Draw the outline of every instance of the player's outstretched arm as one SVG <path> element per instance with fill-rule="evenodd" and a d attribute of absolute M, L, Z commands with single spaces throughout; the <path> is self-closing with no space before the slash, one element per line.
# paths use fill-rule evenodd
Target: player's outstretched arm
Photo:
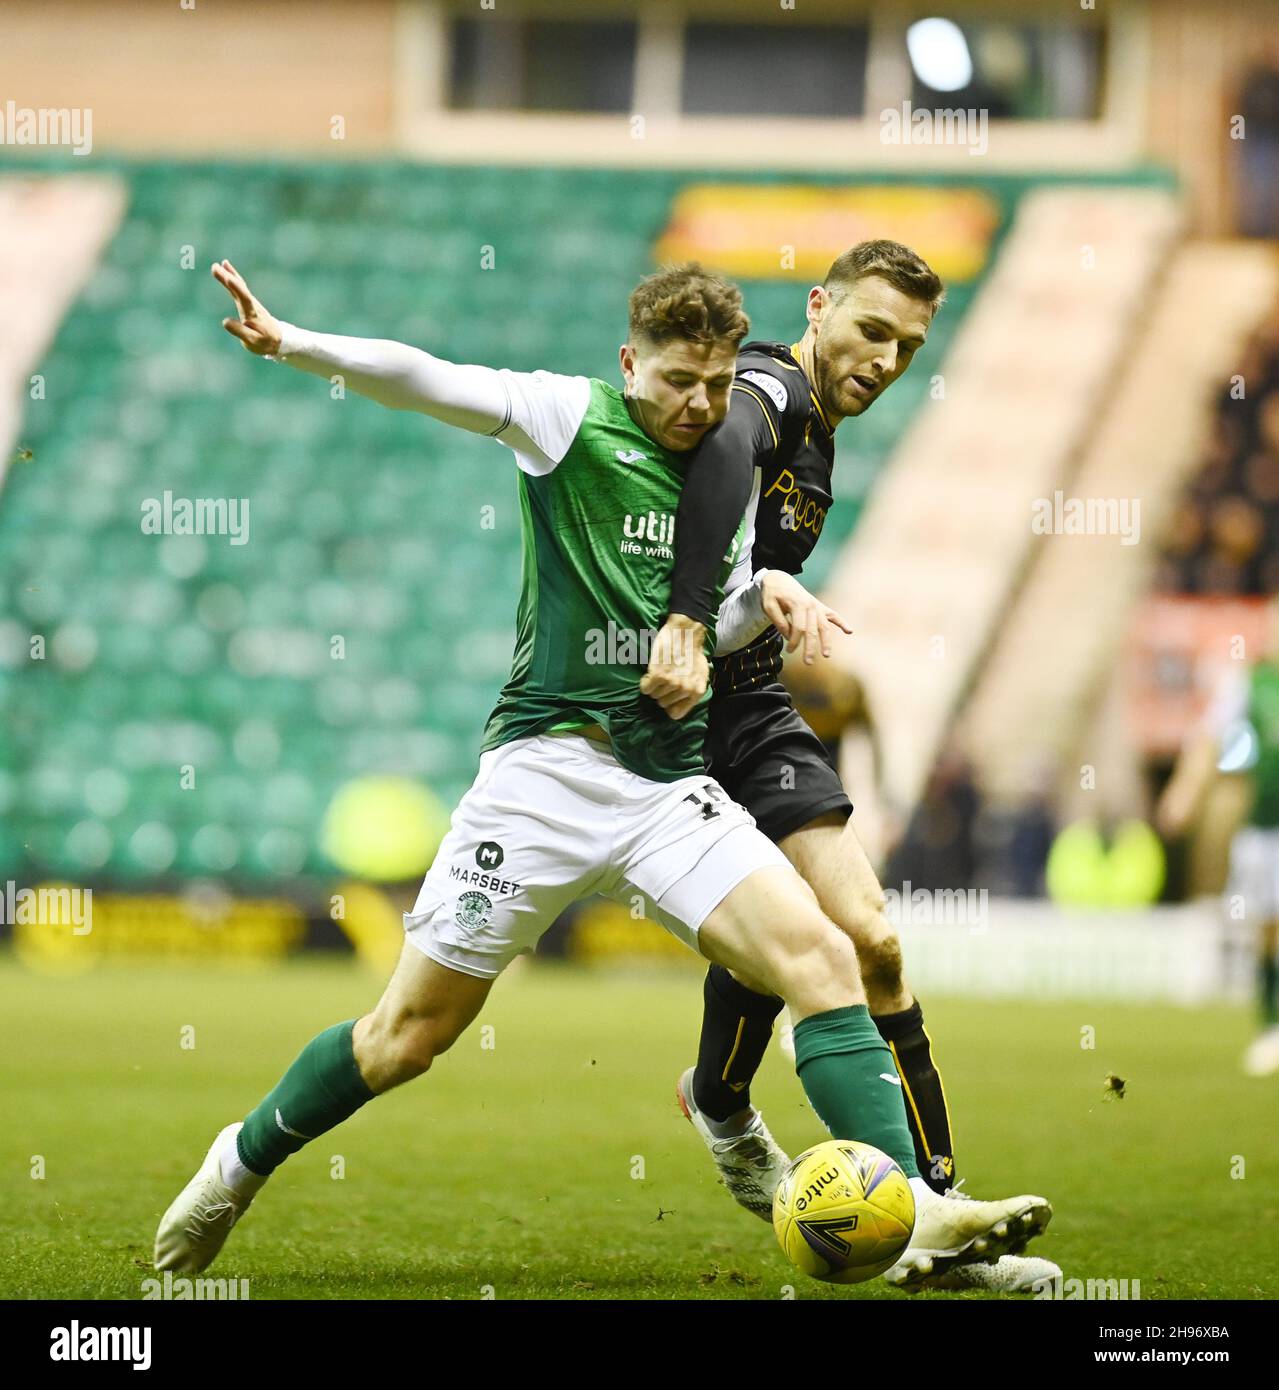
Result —
<path fill-rule="evenodd" d="M 327 379 L 339 376 L 346 387 L 391 408 L 416 411 L 475 433 L 494 434 L 510 421 L 509 395 L 498 373 L 489 367 L 453 364 L 400 342 L 315 333 L 274 318 L 253 294 L 244 278 L 227 259 L 212 265 L 212 276 L 230 293 L 237 315 L 223 320 L 223 327 L 253 354 L 271 358 Z"/>

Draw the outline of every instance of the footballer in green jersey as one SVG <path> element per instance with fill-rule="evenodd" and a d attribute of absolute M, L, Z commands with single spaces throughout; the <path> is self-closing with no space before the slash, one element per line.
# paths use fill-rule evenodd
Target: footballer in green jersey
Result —
<path fill-rule="evenodd" d="M 250 351 L 331 378 L 388 406 L 416 410 L 505 443 L 520 468 L 526 559 L 514 670 L 489 724 L 476 780 L 459 805 L 410 914 L 400 961 L 377 1006 L 314 1037 L 262 1102 L 218 1134 L 198 1171 L 164 1214 L 154 1242 L 157 1268 L 190 1271 L 206 1267 L 276 1167 L 382 1092 L 423 1074 L 475 1019 L 502 968 L 535 942 L 566 905 L 593 892 L 644 903 L 645 913 L 694 949 L 785 999 L 794 1013 L 797 1067 L 810 1101 L 829 1134 L 875 1145 L 901 1166 L 917 1203 L 912 1243 L 901 1262 L 922 1268 L 960 1259 L 978 1245 L 993 1258 L 1023 1241 L 1047 1213 L 1042 1201 L 953 1203 L 934 1196 L 920 1178 L 890 1052 L 871 1023 L 853 946 L 824 914 L 787 860 L 698 763 L 698 727 L 643 707 L 644 661 L 624 643 L 608 652 L 608 623 L 635 635 L 662 620 L 669 590 L 671 527 L 681 485 L 680 461 L 726 413 L 738 345 L 749 327 L 736 288 L 694 266 L 670 268 L 642 281 L 631 297 L 628 339 L 619 354 L 625 393 L 592 379 L 454 365 L 402 344 L 309 333 L 271 317 L 228 261 L 212 271 L 235 302 L 237 316 L 223 323 Z M 683 628 L 702 683 L 712 633 L 690 619 Z M 743 621 L 724 607 L 721 628 Z"/>

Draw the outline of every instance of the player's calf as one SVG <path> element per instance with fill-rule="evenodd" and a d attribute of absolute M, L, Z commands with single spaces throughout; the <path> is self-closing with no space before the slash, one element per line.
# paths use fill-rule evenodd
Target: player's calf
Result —
<path fill-rule="evenodd" d="M 487 997 L 492 981 L 462 974 L 435 963 L 406 941 L 398 968 L 375 1009 L 356 1023 L 353 1040 L 355 1060 L 372 1093 L 381 1094 L 428 1071 L 434 1059 L 447 1051 L 475 1018 Z"/>
<path fill-rule="evenodd" d="M 890 1051 L 870 1018 L 852 943 L 818 908 L 811 892 L 793 871 L 775 867 L 756 871 L 736 887 L 703 922 L 698 936 L 704 953 L 728 968 L 743 970 L 788 1002 L 796 1019 L 796 1068 L 811 1104 L 832 1135 L 873 1144 L 895 1159 L 909 1178 L 919 1178 L 901 1090 Z"/>
<path fill-rule="evenodd" d="M 949 1109 L 920 1006 L 904 978 L 901 944 L 897 929 L 886 913 L 885 895 L 851 824 L 834 816 L 818 819 L 782 840 L 779 847 L 813 889 L 821 909 L 854 942 L 872 1018 L 892 1053 L 893 1064 L 905 1090 L 917 1164 L 927 1184 L 938 1194 L 950 1189 L 956 1178 Z"/>

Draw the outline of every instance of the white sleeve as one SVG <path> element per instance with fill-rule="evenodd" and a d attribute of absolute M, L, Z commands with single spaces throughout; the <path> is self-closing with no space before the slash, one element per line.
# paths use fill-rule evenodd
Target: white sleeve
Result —
<path fill-rule="evenodd" d="M 316 333 L 285 323 L 281 324 L 281 347 L 274 360 L 325 378 L 341 377 L 344 386 L 393 409 L 417 411 L 475 433 L 496 434 L 508 420 L 508 396 L 499 372 L 486 367 L 454 364 L 400 342 Z"/>
<path fill-rule="evenodd" d="M 507 391 L 509 413 L 503 425 L 494 433 L 499 440 L 514 450 L 521 469 L 532 474 L 547 474 L 558 465 L 578 432 L 589 405 L 591 388 L 590 379 L 579 376 L 571 377 L 543 371 L 526 373 L 502 370 L 497 373 Z"/>
<path fill-rule="evenodd" d="M 714 655 L 721 658 L 747 645 L 761 634 L 770 624 L 762 606 L 762 578 L 766 571 L 762 569 L 755 577 L 727 594 L 719 610 L 716 628 L 717 640 Z"/>
<path fill-rule="evenodd" d="M 771 624 L 762 607 L 762 569 L 752 577 L 753 565 L 754 524 L 758 506 L 762 474 L 757 468 L 745 514 L 745 532 L 742 545 L 726 585 L 724 598 L 717 616 L 715 657 L 725 656 L 747 645 L 762 633 Z"/>
<path fill-rule="evenodd" d="M 341 378 L 345 386 L 392 409 L 417 411 L 459 428 L 495 437 L 515 451 L 519 466 L 532 473 L 547 473 L 559 463 L 577 431 L 589 405 L 590 385 L 588 378 L 561 376 L 545 372 L 523 373 L 449 362 L 400 342 L 317 333 L 282 322 L 280 350 L 273 359 L 318 376 Z"/>

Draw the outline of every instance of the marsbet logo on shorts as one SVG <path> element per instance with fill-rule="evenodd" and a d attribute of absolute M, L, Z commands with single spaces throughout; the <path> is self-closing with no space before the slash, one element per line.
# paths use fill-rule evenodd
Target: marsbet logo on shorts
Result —
<path fill-rule="evenodd" d="M 503 879 L 496 875 L 453 865 L 449 868 L 449 878 L 460 882 L 474 889 L 482 889 L 500 896 L 506 896 L 521 891 L 521 885 L 517 882 Z"/>

